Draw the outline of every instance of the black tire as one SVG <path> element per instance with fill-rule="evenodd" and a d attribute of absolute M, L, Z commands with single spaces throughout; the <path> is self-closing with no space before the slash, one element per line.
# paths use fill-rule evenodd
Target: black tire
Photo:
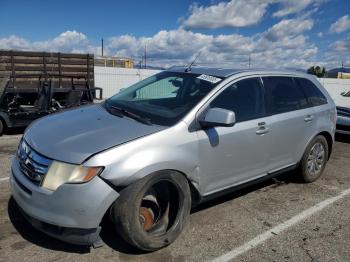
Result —
<path fill-rule="evenodd" d="M 0 119 L 0 136 L 2 136 L 3 135 L 4 127 L 3 121 Z"/>
<path fill-rule="evenodd" d="M 329 147 L 327 141 L 325 137 L 321 135 L 318 135 L 313 139 L 307 147 L 302 158 L 300 165 L 300 178 L 302 182 L 308 183 L 313 182 L 319 178 L 322 174 L 325 168 L 328 158 L 329 151 Z M 317 164 L 317 166 L 315 161 L 320 161 L 320 160 L 319 156 L 314 156 L 313 160 L 311 157 L 312 151 L 312 150 L 316 148 L 317 145 L 319 145 L 323 148 L 324 152 L 323 156 L 322 165 Z M 313 162 L 314 170 L 315 172 L 312 171 L 312 163 L 310 162 Z M 314 159 L 318 159 L 319 160 L 314 160 Z M 309 162 L 311 163 L 309 166 Z M 321 152 L 320 155 L 322 155 Z"/>
<path fill-rule="evenodd" d="M 191 191 L 187 180 L 182 174 L 172 171 L 159 171 L 144 178 L 127 187 L 120 192 L 120 195 L 114 204 L 111 209 L 111 217 L 118 233 L 126 242 L 139 249 L 146 251 L 155 251 L 168 245 L 174 241 L 179 235 L 188 221 L 191 208 Z"/>

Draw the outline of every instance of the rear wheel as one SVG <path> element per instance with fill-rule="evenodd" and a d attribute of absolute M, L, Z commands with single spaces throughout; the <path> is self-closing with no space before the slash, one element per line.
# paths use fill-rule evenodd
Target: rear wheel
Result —
<path fill-rule="evenodd" d="M 116 230 L 125 241 L 141 250 L 150 251 L 157 250 L 172 243 L 178 237 L 188 220 L 191 206 L 191 193 L 187 179 L 181 174 L 171 171 L 161 171 L 146 177 L 122 190 L 120 195 L 114 204 L 111 210 L 112 219 L 115 223 Z"/>
<path fill-rule="evenodd" d="M 313 139 L 306 149 L 300 164 L 300 177 L 303 182 L 312 182 L 318 179 L 322 174 L 325 168 L 328 158 L 329 150 L 327 141 L 324 136 L 320 135 Z"/>

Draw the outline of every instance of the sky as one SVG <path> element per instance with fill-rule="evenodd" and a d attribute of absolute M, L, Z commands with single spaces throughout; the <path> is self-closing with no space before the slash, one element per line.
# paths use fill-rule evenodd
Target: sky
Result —
<path fill-rule="evenodd" d="M 248 67 L 250 57 L 251 67 L 284 68 L 307 68 L 314 65 L 324 66 L 328 69 L 344 65 L 350 67 L 350 0 L 205 0 L 201 1 L 179 0 L 138 0 L 126 0 L 84 1 L 80 0 L 40 1 L 0 0 L 0 49 L 27 50 L 35 51 L 93 53 L 97 56 L 101 55 L 101 38 L 104 38 L 104 55 L 130 57 L 137 62 L 141 59 L 146 45 L 148 65 L 164 67 L 187 64 L 200 52 L 196 65 L 242 68 Z"/>

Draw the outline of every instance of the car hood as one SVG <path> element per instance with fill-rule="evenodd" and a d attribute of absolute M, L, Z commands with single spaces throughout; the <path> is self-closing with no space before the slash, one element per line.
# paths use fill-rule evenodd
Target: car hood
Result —
<path fill-rule="evenodd" d="M 29 127 L 25 133 L 24 138 L 29 145 L 37 152 L 49 158 L 65 162 L 80 164 L 93 154 L 100 152 L 107 149 L 127 142 L 156 132 L 166 128 L 166 127 L 155 125 L 147 125 L 126 117 L 120 117 L 110 114 L 101 104 L 97 105 L 86 106 L 64 112 L 51 115 L 36 121 Z"/>

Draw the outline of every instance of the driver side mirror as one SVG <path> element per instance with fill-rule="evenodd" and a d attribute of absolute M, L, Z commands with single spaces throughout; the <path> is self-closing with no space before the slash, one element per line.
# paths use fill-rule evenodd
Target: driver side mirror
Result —
<path fill-rule="evenodd" d="M 203 127 L 213 127 L 217 126 L 230 127 L 234 125 L 236 121 L 235 113 L 232 111 L 220 108 L 210 108 L 206 113 L 204 118 L 203 120 L 199 120 L 200 125 Z"/>

